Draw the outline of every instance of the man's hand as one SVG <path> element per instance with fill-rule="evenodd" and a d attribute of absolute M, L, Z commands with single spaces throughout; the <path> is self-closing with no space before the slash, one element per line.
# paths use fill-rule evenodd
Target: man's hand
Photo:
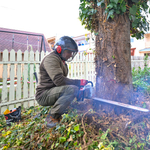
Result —
<path fill-rule="evenodd" d="M 80 81 L 80 86 L 85 86 L 88 82 L 88 80 L 82 79 Z"/>

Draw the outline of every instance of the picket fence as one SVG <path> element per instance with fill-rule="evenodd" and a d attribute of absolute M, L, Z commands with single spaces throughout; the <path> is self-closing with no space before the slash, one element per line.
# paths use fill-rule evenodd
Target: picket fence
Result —
<path fill-rule="evenodd" d="M 139 69 L 137 68 L 141 67 L 139 68 L 144 69 L 145 65 L 145 62 L 149 68 L 150 66 L 150 57 L 149 55 L 146 61 L 144 61 L 144 57 L 146 56 L 131 56 L 131 68 L 132 70 L 134 66 L 135 69 Z"/>
<path fill-rule="evenodd" d="M 37 103 L 35 99 L 35 91 L 36 85 L 34 74 L 35 71 L 38 75 L 39 70 L 39 66 L 41 61 L 39 61 L 39 58 L 43 59 L 48 53 L 47 51 L 45 54 L 43 50 L 40 55 L 39 51 L 34 52 L 31 50 L 30 52 L 26 51 L 23 54 L 21 50 L 17 50 L 17 54 L 13 49 L 9 52 L 7 49 L 0 53 L 0 72 L 2 72 L 2 80 L 0 83 L 0 114 L 1 114 L 7 109 L 11 110 L 12 109 L 19 106 L 23 106 L 25 108 L 37 105 Z M 74 59 L 74 60 L 68 63 L 69 71 L 68 77 L 74 79 L 78 78 L 79 79 L 86 79 L 91 81 L 95 84 L 96 80 L 95 69 L 94 58 L 94 54 L 89 52 L 86 56 L 84 53 L 78 53 Z M 138 68 L 139 67 L 144 68 L 144 57 L 137 57 L 133 56 L 131 57 L 132 63 L 132 67 Z M 148 63 L 149 67 L 150 65 L 149 60 Z M 10 81 L 6 81 L 9 79 L 10 77 Z"/>
<path fill-rule="evenodd" d="M 36 84 L 34 74 L 35 71 L 38 75 L 40 62 L 39 60 L 40 56 L 42 61 L 43 57 L 49 53 L 44 53 L 44 51 L 41 52 L 41 55 L 37 50 L 36 52 L 30 51 L 31 52 L 25 51 L 23 54 L 21 50 L 20 50 L 15 53 L 15 51 L 11 49 L 10 54 L 7 49 L 0 53 L 0 70 L 1 68 L 0 73 L 2 70 L 2 80 L 0 83 L 0 114 L 4 112 L 7 109 L 11 110 L 16 107 L 21 106 L 25 108 L 37 105 L 37 103 L 35 99 L 35 92 Z M 68 77 L 74 79 L 76 78 L 81 79 L 81 78 L 90 80 L 94 82 L 95 82 L 95 77 L 94 54 L 89 54 L 85 56 L 83 53 L 78 53 L 76 57 L 75 57 L 73 61 L 68 63 L 69 71 Z M 9 77 L 11 81 L 6 81 L 8 80 Z"/>

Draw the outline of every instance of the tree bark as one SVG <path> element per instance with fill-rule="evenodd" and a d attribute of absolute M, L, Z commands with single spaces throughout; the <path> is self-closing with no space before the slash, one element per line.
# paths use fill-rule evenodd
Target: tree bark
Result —
<path fill-rule="evenodd" d="M 132 82 L 131 66 L 130 33 L 130 22 L 128 16 L 124 14 L 125 15 L 118 15 L 113 19 L 106 20 L 107 15 L 106 17 L 104 14 L 103 10 L 100 9 L 97 18 L 98 16 L 98 26 L 96 30 L 99 33 L 96 37 L 96 54 L 95 58 L 96 70 L 96 97 L 100 97 L 101 98 L 106 99 L 127 103 L 131 102 L 132 98 L 133 91 Z"/>

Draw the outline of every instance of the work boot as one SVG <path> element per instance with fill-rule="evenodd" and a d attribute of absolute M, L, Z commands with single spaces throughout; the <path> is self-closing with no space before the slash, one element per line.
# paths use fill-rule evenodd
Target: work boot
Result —
<path fill-rule="evenodd" d="M 46 118 L 45 120 L 46 124 L 46 125 L 48 128 L 52 128 L 56 126 L 60 121 L 60 118 L 58 119 L 53 118 L 50 114 L 51 113 L 49 113 Z"/>

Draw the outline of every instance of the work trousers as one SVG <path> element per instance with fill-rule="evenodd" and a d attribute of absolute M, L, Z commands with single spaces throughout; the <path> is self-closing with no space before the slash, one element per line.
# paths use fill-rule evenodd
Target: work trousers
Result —
<path fill-rule="evenodd" d="M 49 90 L 46 90 L 42 95 L 37 101 L 40 105 L 45 106 L 52 106 L 51 111 L 50 109 L 50 114 L 53 118 L 57 119 L 64 113 L 66 109 L 74 99 L 77 96 L 79 88 L 77 86 L 73 85 L 66 85 L 64 86 L 54 87 Z"/>

